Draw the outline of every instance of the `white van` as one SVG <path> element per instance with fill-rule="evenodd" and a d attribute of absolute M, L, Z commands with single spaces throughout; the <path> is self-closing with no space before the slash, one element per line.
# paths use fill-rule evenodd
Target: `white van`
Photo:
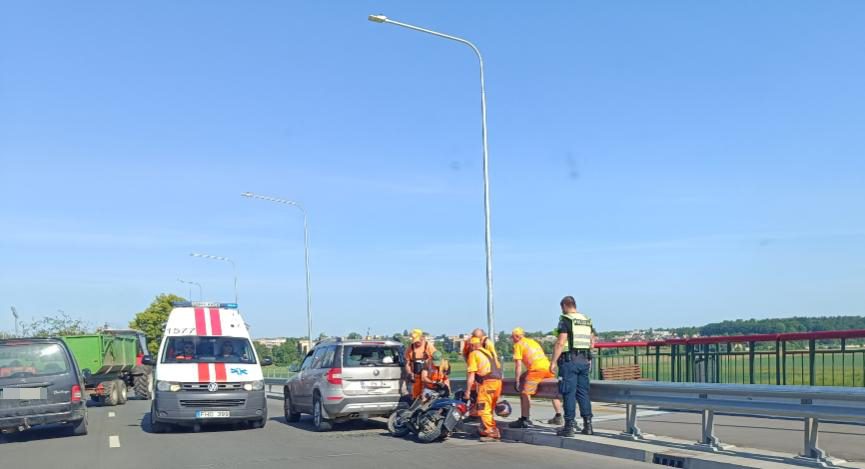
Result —
<path fill-rule="evenodd" d="M 267 420 L 267 405 L 261 366 L 271 365 L 271 359 L 258 357 L 249 336 L 248 330 L 235 304 L 226 304 L 199 302 L 174 303 L 168 319 L 158 355 L 152 359 L 155 365 L 154 376 L 155 385 L 150 416 L 151 430 L 158 433 L 166 431 L 173 425 L 186 425 L 198 430 L 201 424 L 213 423 L 248 422 L 253 429 L 263 427 Z"/>

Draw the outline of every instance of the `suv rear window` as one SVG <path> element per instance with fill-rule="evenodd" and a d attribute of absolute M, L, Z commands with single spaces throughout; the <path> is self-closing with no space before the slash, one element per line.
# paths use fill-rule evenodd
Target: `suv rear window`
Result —
<path fill-rule="evenodd" d="M 54 343 L 19 343 L 17 344 L 0 344 L 0 378 L 24 378 L 38 376 L 45 376 L 67 374 L 70 369 L 66 352 L 61 345 Z"/>
<path fill-rule="evenodd" d="M 399 347 L 394 346 L 367 344 L 361 345 L 345 345 L 343 355 L 343 367 L 348 368 L 355 367 L 374 366 L 379 367 L 386 366 L 400 367 L 399 358 L 400 356 Z"/>

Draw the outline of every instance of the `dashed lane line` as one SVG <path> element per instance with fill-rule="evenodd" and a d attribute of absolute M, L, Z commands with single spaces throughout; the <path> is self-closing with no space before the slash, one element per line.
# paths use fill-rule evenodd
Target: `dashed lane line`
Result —
<path fill-rule="evenodd" d="M 109 448 L 118 448 L 120 447 L 120 443 L 119 436 L 115 435 L 111 435 L 110 437 L 109 435 Z"/>

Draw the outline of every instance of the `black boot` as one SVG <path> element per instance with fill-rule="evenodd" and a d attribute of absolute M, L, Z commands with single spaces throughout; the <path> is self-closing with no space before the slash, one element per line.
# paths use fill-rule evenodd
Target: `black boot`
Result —
<path fill-rule="evenodd" d="M 564 425 L 561 429 L 557 431 L 557 436 L 571 437 L 575 436 L 575 428 L 574 421 L 566 418 Z"/>
<path fill-rule="evenodd" d="M 588 417 L 583 419 L 584 424 L 581 433 L 585 435 L 592 435 L 594 434 L 593 430 L 591 417 Z"/>

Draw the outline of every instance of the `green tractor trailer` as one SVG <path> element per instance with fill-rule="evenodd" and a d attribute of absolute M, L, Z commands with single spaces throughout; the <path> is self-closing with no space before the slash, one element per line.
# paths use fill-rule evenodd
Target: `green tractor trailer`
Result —
<path fill-rule="evenodd" d="M 76 360 L 85 381 L 85 388 L 94 402 L 111 406 L 124 404 L 127 400 L 128 391 L 131 387 L 138 398 L 149 399 L 152 395 L 152 368 L 141 363 L 143 357 L 149 355 L 143 333 L 133 330 L 104 330 L 97 334 L 59 337 L 66 343 Z"/>

